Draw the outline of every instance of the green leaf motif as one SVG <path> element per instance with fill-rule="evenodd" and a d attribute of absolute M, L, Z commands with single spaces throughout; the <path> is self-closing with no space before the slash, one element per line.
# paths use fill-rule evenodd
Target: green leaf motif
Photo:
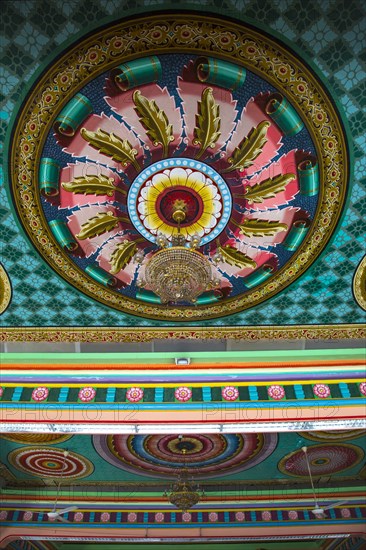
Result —
<path fill-rule="evenodd" d="M 220 129 L 220 110 L 219 106 L 215 101 L 212 88 L 205 88 L 202 93 L 200 102 L 198 102 L 198 113 L 196 116 L 196 126 L 194 130 L 194 136 L 193 145 L 200 145 L 200 148 L 195 158 L 200 158 L 204 152 L 208 147 L 213 148 L 215 145 L 221 134 Z"/>
<path fill-rule="evenodd" d="M 236 147 L 231 157 L 228 158 L 228 162 L 231 166 L 222 171 L 224 173 L 236 170 L 242 171 L 252 165 L 254 161 L 262 151 L 264 146 L 268 141 L 266 137 L 270 122 L 266 121 L 261 121 L 258 126 L 252 128 L 247 137 L 242 140 L 238 147 Z"/>
<path fill-rule="evenodd" d="M 79 194 L 90 195 L 88 194 L 113 196 L 116 191 L 126 194 L 124 190 L 117 188 L 114 184 L 114 179 L 103 175 L 88 175 L 76 177 L 70 182 L 65 182 L 61 183 L 63 189 L 74 194 Z"/>
<path fill-rule="evenodd" d="M 241 223 L 236 225 L 241 229 L 240 233 L 249 237 L 257 237 L 272 236 L 278 233 L 278 232 L 287 230 L 288 227 L 287 224 L 276 221 L 269 220 L 253 219 L 246 219 Z"/>
<path fill-rule="evenodd" d="M 163 149 L 163 158 L 168 157 L 168 146 L 171 141 L 174 141 L 173 130 L 172 123 L 171 125 L 165 112 L 159 108 L 154 100 L 149 100 L 138 90 L 136 90 L 133 95 L 133 100 L 135 105 L 135 109 L 139 117 L 139 120 L 146 130 L 147 134 L 155 146 L 162 145 Z"/>
<path fill-rule="evenodd" d="M 247 186 L 243 197 L 247 199 L 249 204 L 258 203 L 262 203 L 266 199 L 274 197 L 278 193 L 285 190 L 285 188 L 290 181 L 294 180 L 296 176 L 291 173 L 285 175 L 280 174 L 272 178 L 269 178 L 252 186 Z"/>
<path fill-rule="evenodd" d="M 127 166 L 130 162 L 139 172 L 141 168 L 136 160 L 137 151 L 132 146 L 130 142 L 126 139 L 122 139 L 114 134 L 113 132 L 109 133 L 100 128 L 95 132 L 89 131 L 84 128 L 81 128 L 80 133 L 83 138 L 94 148 L 98 150 L 99 152 L 108 156 L 117 162 L 121 162 L 123 166 Z"/>
<path fill-rule="evenodd" d="M 224 247 L 219 246 L 218 250 L 221 254 L 225 262 L 230 265 L 235 266 L 241 268 L 247 268 L 247 267 L 255 269 L 257 267 L 257 263 L 251 258 L 245 254 L 233 247 L 229 245 L 222 246 Z"/>
<path fill-rule="evenodd" d="M 95 216 L 91 218 L 81 226 L 81 230 L 76 236 L 77 239 L 82 240 L 100 235 L 106 232 L 110 231 L 114 228 L 118 226 L 119 220 L 129 224 L 129 220 L 127 218 L 119 217 L 114 216 L 113 212 L 109 211 L 100 213 Z"/>
<path fill-rule="evenodd" d="M 111 265 L 110 274 L 117 274 L 121 270 L 125 268 L 135 254 L 137 246 L 136 242 L 127 240 L 117 244 L 111 256 L 110 261 Z"/>

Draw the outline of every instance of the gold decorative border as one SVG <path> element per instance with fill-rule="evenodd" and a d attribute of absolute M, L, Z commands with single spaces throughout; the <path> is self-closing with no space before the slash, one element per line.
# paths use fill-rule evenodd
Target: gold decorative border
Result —
<path fill-rule="evenodd" d="M 11 174 L 16 206 L 31 240 L 53 268 L 79 290 L 104 304 L 130 314 L 176 322 L 202 320 L 232 314 L 257 304 L 278 293 L 302 274 L 323 250 L 337 224 L 344 200 L 348 178 L 347 150 L 343 128 L 332 102 L 312 72 L 286 48 L 258 31 L 222 18 L 197 14 L 166 14 L 162 20 L 162 14 L 149 16 L 119 23 L 100 31 L 80 42 L 52 64 L 30 95 L 21 112 L 13 135 L 10 166 L 15 167 Z M 36 183 L 38 179 L 38 164 L 44 143 L 55 117 L 74 94 L 89 81 L 118 64 L 144 55 L 168 53 L 189 53 L 197 55 L 212 55 L 243 65 L 272 84 L 297 108 L 306 124 L 317 149 L 321 188 L 316 218 L 303 244 L 293 256 L 291 263 L 283 267 L 276 276 L 245 294 L 213 304 L 191 307 L 167 307 L 139 302 L 97 284 L 75 265 L 70 266 L 68 255 L 59 248 L 45 220 Z"/>
<path fill-rule="evenodd" d="M 366 254 L 359 264 L 355 272 L 353 283 L 353 290 L 355 299 L 358 304 L 362 309 L 366 311 Z"/>
<path fill-rule="evenodd" d="M 7 308 L 11 301 L 12 293 L 11 285 L 9 277 L 4 267 L 0 263 L 0 314 L 2 314 Z"/>
<path fill-rule="evenodd" d="M 0 341 L 19 342 L 96 342 L 112 343 L 125 342 L 132 343 L 149 342 L 159 339 L 180 339 L 207 340 L 228 339 L 249 341 L 266 339 L 273 340 L 322 339 L 326 340 L 343 339 L 366 339 L 366 324 L 344 324 L 342 325 L 310 325 L 276 326 L 208 327 L 167 327 L 157 328 L 137 327 L 133 328 L 117 327 L 77 327 L 73 328 L 67 327 L 4 327 L 0 334 Z"/>

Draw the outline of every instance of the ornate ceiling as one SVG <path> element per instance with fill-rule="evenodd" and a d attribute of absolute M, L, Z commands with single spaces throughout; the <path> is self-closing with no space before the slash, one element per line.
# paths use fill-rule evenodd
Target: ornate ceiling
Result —
<path fill-rule="evenodd" d="M 262 20 L 256 16 L 257 28 L 249 21 L 223 19 L 222 12 L 153 13 L 118 22 L 112 17 L 107 25 L 86 35 L 81 8 L 56 8 L 58 20 L 69 21 L 70 31 L 38 26 L 38 14 L 27 1 L 18 6 L 5 2 L 10 26 L 15 20 L 20 32 L 13 42 L 5 25 L 7 96 L 3 118 L 8 125 L 5 153 L 8 163 L 3 232 L 6 245 L 3 252 L 2 299 L 7 339 L 25 337 L 16 327 L 66 327 L 58 333 L 65 339 L 73 338 L 67 327 L 115 326 L 125 340 L 124 327 L 209 326 L 249 327 L 253 331 L 288 324 L 289 331 L 299 325 L 332 325 L 341 335 L 358 336 L 364 316 L 364 279 L 362 235 L 360 123 L 351 141 L 349 127 L 358 116 L 361 70 L 351 80 L 351 66 L 358 63 L 357 28 L 361 8 L 350 9 L 347 18 L 348 32 L 341 37 L 334 10 L 325 7 L 306 32 L 307 47 L 303 48 L 303 20 L 281 2 L 270 10 L 276 17 L 264 33 Z M 32 79 L 23 86 L 18 75 L 25 60 L 32 69 Z M 332 46 L 342 39 L 345 59 L 332 58 Z M 51 62 L 46 56 L 55 40 L 60 45 Z M 104 338 L 106 333 L 89 331 L 89 339 Z M 50 339 L 47 330 L 37 332 L 39 339 Z M 73 31 L 83 26 L 84 33 L 73 39 Z M 296 335 L 305 336 L 305 329 L 299 326 Z M 353 62 L 345 54 L 353 48 Z M 342 71 L 350 71 L 345 85 Z M 328 335 L 325 326 L 317 334 Z M 310 61 L 306 51 L 316 54 Z"/>
<path fill-rule="evenodd" d="M 356 0 L 311 1 L 285 0 L 194 0 L 189 4 L 151 0 L 2 1 L 1 135 L 4 157 L 1 216 L 0 306 L 4 347 L 0 385 L 1 432 L 0 471 L 2 494 L 0 547 L 47 550 L 130 545 L 189 543 L 254 548 L 349 550 L 364 547 L 365 504 L 362 492 L 365 478 L 365 339 L 366 265 L 364 242 L 364 134 L 366 126 L 362 103 L 366 76 L 364 47 L 366 9 Z M 164 495 L 183 468 L 206 492 L 197 504 L 186 511 L 175 508 Z M 61 509 L 77 506 L 64 515 L 65 524 L 47 516 L 56 502 Z M 330 506 L 319 516 L 311 510 Z M 312 487 L 306 455 L 315 481 Z"/>

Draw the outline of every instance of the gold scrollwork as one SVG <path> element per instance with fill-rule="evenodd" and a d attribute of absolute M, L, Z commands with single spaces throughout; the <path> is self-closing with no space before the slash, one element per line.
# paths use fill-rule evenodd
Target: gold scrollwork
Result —
<path fill-rule="evenodd" d="M 0 263 L 0 315 L 4 312 L 10 303 L 12 295 L 11 285 L 10 280 L 6 271 Z"/>
<path fill-rule="evenodd" d="M 366 254 L 359 264 L 356 270 L 353 281 L 353 290 L 355 298 L 358 304 L 362 309 L 366 311 Z"/>

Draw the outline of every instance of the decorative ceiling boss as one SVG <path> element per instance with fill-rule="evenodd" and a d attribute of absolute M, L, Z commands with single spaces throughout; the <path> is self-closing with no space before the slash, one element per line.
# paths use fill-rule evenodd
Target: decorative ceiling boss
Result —
<path fill-rule="evenodd" d="M 347 162 L 342 125 L 329 97 L 313 73 L 284 46 L 250 28 L 215 17 L 207 18 L 197 14 L 184 17 L 184 28 L 189 30 L 189 41 L 182 32 L 183 19 L 180 15 L 168 16 L 163 25 L 159 15 L 118 24 L 93 34 L 62 55 L 35 85 L 23 107 L 14 134 L 12 183 L 16 207 L 31 240 L 48 263 L 72 285 L 95 299 L 121 311 L 152 318 L 179 321 L 221 317 L 250 307 L 276 294 L 302 274 L 323 250 L 339 218 L 347 184 Z"/>

